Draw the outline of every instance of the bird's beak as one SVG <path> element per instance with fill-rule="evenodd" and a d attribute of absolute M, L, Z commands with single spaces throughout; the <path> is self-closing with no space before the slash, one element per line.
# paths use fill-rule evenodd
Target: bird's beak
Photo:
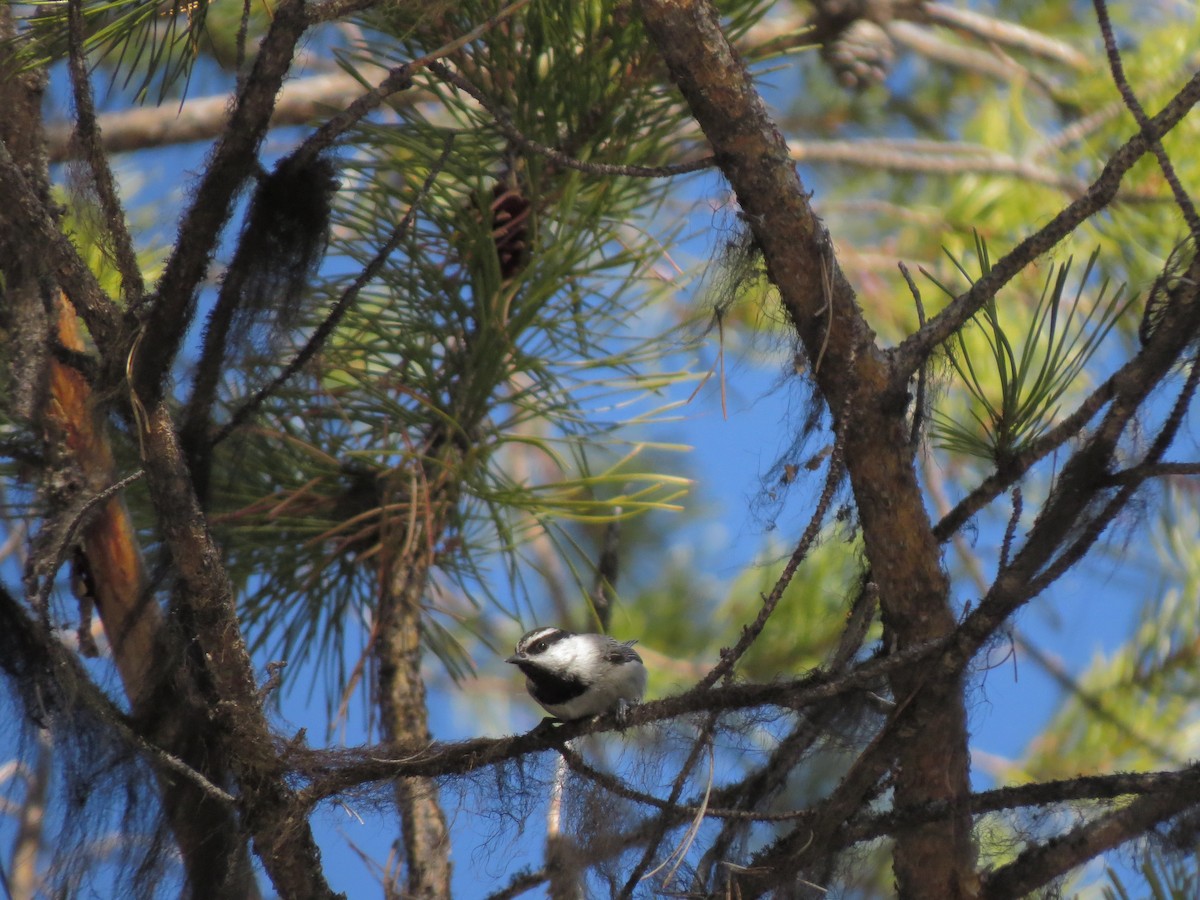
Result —
<path fill-rule="evenodd" d="M 523 654 L 514 654 L 506 659 L 505 662 L 511 664 L 517 664 L 525 658 Z"/>

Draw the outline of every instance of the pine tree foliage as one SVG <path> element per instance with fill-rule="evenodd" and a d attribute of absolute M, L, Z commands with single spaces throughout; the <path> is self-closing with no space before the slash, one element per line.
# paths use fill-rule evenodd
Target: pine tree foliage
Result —
<path fill-rule="evenodd" d="M 1004 2 L 989 4 L 634 0 L 630 2 L 291 0 L 173 2 L 58 0 L 0 8 L 0 523 L 0 669 L 12 738 L 1 745 L 0 874 L 11 896 L 149 896 L 607 896 L 1190 896 L 1195 890 L 1197 578 L 1194 397 L 1200 379 L 1196 188 L 1197 17 L 1172 6 Z M 541 623 L 633 638 L 651 673 L 649 698 L 620 723 L 608 716 L 515 733 L 534 708 L 500 662 L 521 631 Z M 711 401 L 747 441 L 712 468 L 677 451 L 729 439 L 695 414 Z M 212 147 L 186 165 L 170 134 L 183 124 Z M 738 425 L 739 406 L 783 406 L 767 427 Z M 998 754 L 978 723 L 994 715 L 1017 734 Z M 734 533 L 747 515 L 763 533 L 753 562 Z M 712 497 L 744 500 L 713 538 Z M 45 118 L 61 99 L 70 134 Z"/>

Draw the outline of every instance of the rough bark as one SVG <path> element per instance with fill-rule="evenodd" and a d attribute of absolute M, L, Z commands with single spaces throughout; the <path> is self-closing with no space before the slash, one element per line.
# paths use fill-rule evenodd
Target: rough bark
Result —
<path fill-rule="evenodd" d="M 150 739 L 219 784 L 225 774 L 215 763 L 205 724 L 207 717 L 189 668 L 176 669 L 181 658 L 154 595 L 148 589 L 135 529 L 123 500 L 119 494 L 100 504 L 80 529 L 78 565 L 86 567 L 88 586 L 134 716 Z M 204 793 L 192 782 L 162 774 L 163 803 L 183 859 L 193 898 L 254 897 L 258 892 L 245 841 L 233 811 Z M 79 371 L 54 359 L 51 363 L 50 402 L 40 419 L 47 432 L 47 450 L 56 457 L 53 469 L 74 471 L 88 496 L 94 496 L 118 478 L 104 423 L 87 381 Z M 58 305 L 58 337 L 64 349 L 82 352 L 85 348 L 73 308 L 64 298 Z"/>
<path fill-rule="evenodd" d="M 0 307 L 0 326 L 8 333 L 10 374 L 9 401 L 14 415 L 29 421 L 41 407 L 48 376 L 48 354 L 54 321 L 49 309 L 51 296 L 44 283 L 47 268 L 41 254 L 31 254 L 6 202 L 0 205 L 0 261 L 4 275 Z M 47 79 L 43 69 L 31 69 L 19 74 L 0 78 L 0 142 L 38 201 L 45 203 L 50 199 L 44 132 L 42 126 L 41 106 Z M 5 3 L 0 9 L 0 41 L 11 41 L 16 32 L 11 5 Z"/>
<path fill-rule="evenodd" d="M 787 313 L 805 347 L 818 389 L 846 435 L 845 457 L 873 579 L 878 584 L 887 641 L 901 649 L 952 634 L 955 624 L 940 552 L 919 488 L 907 438 L 907 395 L 893 388 L 888 356 L 879 349 L 835 258 L 830 238 L 813 210 L 780 132 L 772 122 L 744 66 L 721 31 L 716 11 L 704 0 L 638 0 L 637 9 L 735 193 Z M 897 747 L 895 802 L 906 805 L 943 800 L 955 812 L 942 820 L 898 834 L 893 863 L 901 897 L 955 898 L 976 896 L 979 888 L 967 798 L 969 792 L 966 720 L 961 676 L 954 673 L 898 671 L 891 681 L 896 701 L 907 706 Z M 848 410 L 846 422 L 837 420 L 842 409 Z M 773 880 L 790 878 L 782 869 Z"/>
<path fill-rule="evenodd" d="M 254 65 L 234 103 L 229 120 L 213 152 L 189 208 L 183 217 L 174 249 L 166 263 L 154 297 L 143 322 L 143 333 L 152 339 L 138 341 L 131 366 L 133 386 L 142 403 L 152 408 L 162 396 L 164 379 L 174 361 L 195 311 L 196 293 L 221 233 L 233 212 L 236 197 L 257 164 L 256 153 L 266 133 L 282 83 L 293 62 L 296 46 L 308 25 L 304 0 L 285 0 L 275 9 L 270 28 L 259 48 Z"/>
<path fill-rule="evenodd" d="M 375 640 L 380 718 L 387 743 L 426 746 L 433 742 L 428 723 L 425 686 L 421 672 L 421 602 L 427 588 L 433 554 L 430 544 L 444 523 L 448 502 L 441 488 L 435 489 L 440 497 L 412 496 L 409 501 L 419 508 L 397 532 L 385 535 L 390 558 L 383 570 L 384 589 L 380 595 Z M 436 780 L 425 776 L 396 779 L 394 793 L 400 817 L 404 850 L 405 884 L 400 896 L 432 900 L 450 897 L 449 837 Z"/>
<path fill-rule="evenodd" d="M 286 768 L 277 752 L 263 709 L 247 648 L 240 629 L 229 579 L 195 494 L 174 424 L 164 402 L 159 402 L 147 416 L 139 434 L 150 493 L 178 582 L 173 612 L 189 638 L 193 663 L 209 689 L 208 722 L 219 767 L 226 767 L 242 791 L 245 828 L 278 893 L 289 900 L 334 898 L 322 872 L 319 852 L 307 820 L 286 783 Z"/>
<path fill-rule="evenodd" d="M 38 578 L 54 577 L 62 534 L 79 503 L 107 488 L 118 475 L 95 390 L 81 371 L 52 356 L 54 344 L 80 358 L 87 349 L 73 305 L 55 287 L 55 269 L 27 219 L 23 219 L 24 204 L 6 203 L 0 213 L 0 267 L 3 271 L 13 384 L 11 412 L 40 431 L 45 465 L 39 481 L 56 527 L 47 530 L 41 549 L 44 564 L 34 567 Z M 185 710 L 190 707 L 176 696 L 153 715 L 164 677 L 177 689 L 176 676 L 161 664 L 170 658 L 160 607 L 147 589 L 138 541 L 127 509 L 119 494 L 102 503 L 82 521 L 77 537 L 77 564 L 84 572 L 87 589 L 111 647 L 113 660 L 135 718 L 152 727 L 149 738 L 188 764 L 204 768 L 196 752 L 202 730 L 189 726 Z M 163 776 L 163 802 L 195 897 L 257 896 L 254 874 L 233 813 L 188 782 Z M 39 221 L 50 224 L 44 210 L 52 209 L 40 115 L 44 73 L 35 70 L 0 79 L 0 104 L 7 112 L 0 120 L 0 138 L 8 157 L 7 176 L 20 180 L 24 203 L 41 207 Z M 11 35 L 11 9 L 0 9 L 0 30 Z"/>

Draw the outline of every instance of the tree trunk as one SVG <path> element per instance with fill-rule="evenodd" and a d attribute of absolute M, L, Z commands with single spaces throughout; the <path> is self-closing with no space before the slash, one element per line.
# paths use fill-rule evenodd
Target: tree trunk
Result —
<path fill-rule="evenodd" d="M 207 729 L 208 715 L 177 642 L 169 635 L 157 600 L 148 588 L 136 535 L 124 500 L 118 495 L 103 502 L 80 530 L 77 565 L 86 569 L 86 582 L 105 632 L 135 719 L 149 739 L 220 784 L 226 776 Z M 160 774 L 166 815 L 178 842 L 193 898 L 258 897 L 258 890 L 242 830 L 233 812 L 186 779 Z M 79 371 L 53 359 L 48 404 L 42 420 L 47 432 L 47 446 L 57 470 L 76 472 L 87 496 L 93 496 L 117 480 L 115 463 L 102 421 L 97 417 L 92 391 Z M 58 304 L 58 340 L 64 348 L 82 353 L 85 349 L 73 307 L 63 297 Z"/>
<path fill-rule="evenodd" d="M 410 498 L 432 521 L 424 521 L 420 511 L 395 533 L 384 532 L 385 554 L 389 557 L 382 573 L 383 584 L 378 607 L 375 641 L 380 712 L 385 741 L 424 744 L 433 742 L 428 724 L 425 687 L 421 672 L 421 602 L 427 587 L 432 557 L 431 536 L 440 533 L 448 502 L 418 495 Z M 449 835 L 435 779 L 414 777 L 396 780 L 394 791 L 401 824 L 404 849 L 405 885 L 399 896 L 432 900 L 450 897 Z"/>
<path fill-rule="evenodd" d="M 811 206 L 781 134 L 771 121 L 746 69 L 721 31 L 718 16 L 707 0 L 641 0 L 637 5 L 650 35 L 714 150 L 719 165 L 733 188 L 788 315 L 803 342 L 818 389 L 830 408 L 835 429 L 845 435 L 845 462 L 851 480 L 873 580 L 878 584 L 884 626 L 898 650 L 952 633 L 955 625 L 939 547 L 924 507 L 909 448 L 905 386 L 893 384 L 888 356 L 879 349 L 835 258 L 831 240 Z M 898 752 L 895 797 L 897 805 L 943 800 L 956 812 L 945 819 L 901 833 L 895 842 L 895 870 L 901 896 L 947 899 L 977 896 L 979 888 L 971 819 L 964 801 L 969 792 L 966 722 L 961 679 L 940 673 L 899 673 L 892 682 L 896 702 L 903 711 Z"/>

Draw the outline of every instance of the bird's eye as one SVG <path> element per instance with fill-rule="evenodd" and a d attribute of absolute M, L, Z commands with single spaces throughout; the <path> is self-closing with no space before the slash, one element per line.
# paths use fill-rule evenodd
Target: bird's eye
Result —
<path fill-rule="evenodd" d="M 531 646 L 530 651 L 533 654 L 539 654 L 543 652 L 547 649 L 547 643 L 543 640 L 539 640 Z"/>

